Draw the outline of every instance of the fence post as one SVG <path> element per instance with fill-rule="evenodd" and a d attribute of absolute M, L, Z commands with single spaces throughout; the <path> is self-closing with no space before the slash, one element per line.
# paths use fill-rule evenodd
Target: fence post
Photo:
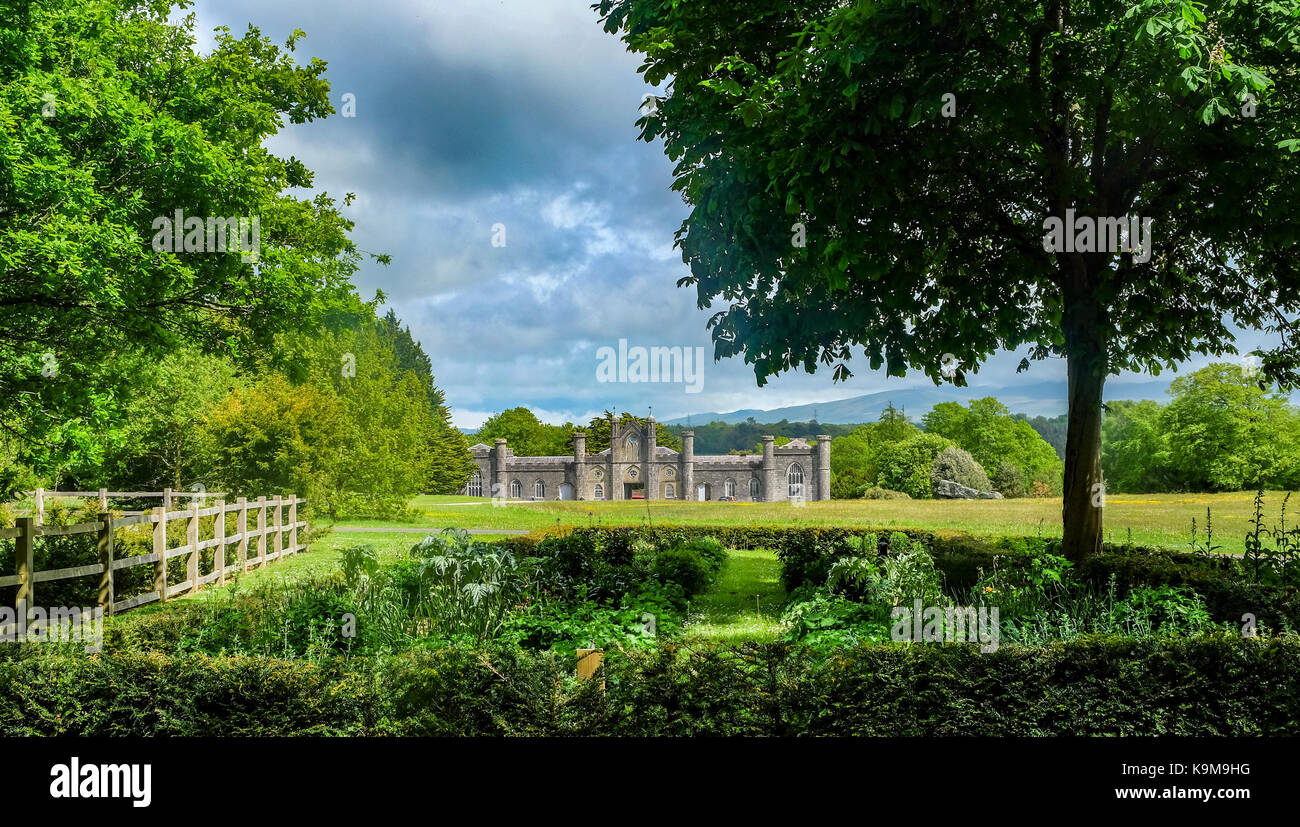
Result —
<path fill-rule="evenodd" d="M 99 503 L 101 512 L 108 512 L 108 505 L 107 488 L 99 488 L 98 493 Z"/>
<path fill-rule="evenodd" d="M 603 663 L 603 649 L 597 648 L 591 648 L 576 650 L 577 664 L 577 676 L 584 680 L 590 680 L 594 678 Z M 600 682 L 600 687 L 602 691 L 606 688 L 603 677 Z"/>
<path fill-rule="evenodd" d="M 274 545 L 275 559 L 280 560 L 283 555 L 283 530 L 282 495 L 277 495 L 275 499 L 274 508 L 274 524 L 275 532 Z"/>
<path fill-rule="evenodd" d="M 34 494 L 34 512 L 35 526 L 43 525 L 44 513 L 45 509 L 44 502 L 45 489 L 41 488 L 36 488 Z"/>
<path fill-rule="evenodd" d="M 309 521 L 304 519 L 303 523 L 305 546 L 303 550 L 305 551 L 309 551 L 309 545 L 311 536 L 310 531 Z M 299 501 L 306 506 L 307 503 L 305 497 Z"/>
<path fill-rule="evenodd" d="M 187 543 L 190 550 L 187 556 L 187 577 L 190 581 L 190 592 L 195 592 L 199 589 L 198 576 L 198 546 L 199 510 L 197 498 L 191 500 L 190 514 L 187 525 Z"/>
<path fill-rule="evenodd" d="M 238 562 L 241 572 L 247 572 L 247 552 L 248 548 L 247 527 L 247 497 L 240 497 L 236 499 L 238 504 L 237 531 L 240 537 L 237 549 Z"/>
<path fill-rule="evenodd" d="M 114 593 L 114 584 L 113 565 L 115 548 L 114 543 L 113 516 L 105 511 L 99 514 L 100 528 L 98 533 L 97 544 L 99 563 L 102 569 L 98 590 L 98 603 L 104 610 L 105 614 L 113 613 Z"/>
<path fill-rule="evenodd" d="M 219 585 L 224 585 L 226 581 L 225 572 L 226 561 L 225 552 L 226 505 L 224 499 L 217 500 L 216 506 L 219 510 L 214 523 L 214 537 L 217 541 L 214 553 L 214 568 L 219 572 L 217 580 Z"/>
<path fill-rule="evenodd" d="M 37 524 L 34 517 L 27 517 L 16 520 L 20 533 L 15 542 L 15 570 L 19 580 L 15 601 L 16 608 L 22 611 L 34 601 L 34 542 Z M 22 617 L 20 623 L 26 623 L 26 617 Z"/>
<path fill-rule="evenodd" d="M 260 568 L 266 565 L 266 552 L 267 548 L 266 539 L 266 531 L 267 505 L 265 496 L 258 496 L 258 542 L 257 546 L 258 566 Z"/>
<path fill-rule="evenodd" d="M 168 545 L 167 540 L 167 509 L 163 507 L 158 507 L 153 509 L 155 520 L 153 536 L 153 550 L 157 557 L 154 566 L 154 588 L 158 591 L 160 603 L 167 599 L 167 566 L 166 553 Z"/>
<path fill-rule="evenodd" d="M 297 553 L 298 549 L 298 526 L 297 511 L 298 499 L 295 493 L 290 500 L 289 512 L 290 532 L 290 553 Z"/>
<path fill-rule="evenodd" d="M 173 489 L 168 487 L 163 489 L 163 504 L 162 506 L 165 510 L 170 511 L 173 503 Z"/>

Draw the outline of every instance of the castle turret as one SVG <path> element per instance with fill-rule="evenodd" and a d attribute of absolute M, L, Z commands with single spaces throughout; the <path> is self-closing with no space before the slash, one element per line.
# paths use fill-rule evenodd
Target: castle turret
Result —
<path fill-rule="evenodd" d="M 618 422 L 611 412 L 607 417 L 610 425 L 610 436 L 608 449 L 605 453 L 604 467 L 605 475 L 605 498 L 611 500 L 621 499 L 622 488 L 618 485 L 614 459 L 616 453 L 615 448 L 619 433 Z"/>
<path fill-rule="evenodd" d="M 683 489 L 681 493 L 681 499 L 694 501 L 697 497 L 694 479 L 694 431 L 689 429 L 682 432 L 682 443 L 683 449 L 680 456 L 681 467 L 679 471 Z"/>
<path fill-rule="evenodd" d="M 830 489 L 830 465 L 831 435 L 821 434 L 816 436 L 817 444 L 815 459 L 815 465 L 817 485 L 815 496 L 817 500 L 831 500 Z"/>
<path fill-rule="evenodd" d="M 585 499 L 587 495 L 586 460 L 586 433 L 581 430 L 575 430 L 573 437 L 573 444 L 574 458 L 572 478 L 576 498 Z"/>
<path fill-rule="evenodd" d="M 647 426 L 643 444 L 641 461 L 642 467 L 642 477 L 645 481 L 645 495 L 647 499 L 658 499 L 660 481 L 658 480 L 657 467 L 653 465 L 657 446 L 657 426 L 651 412 L 646 419 Z"/>
<path fill-rule="evenodd" d="M 505 438 L 496 438 L 494 442 L 492 457 L 492 476 L 490 496 L 496 498 L 503 498 L 508 496 L 507 468 L 509 458 L 512 453 Z"/>
<path fill-rule="evenodd" d="M 765 501 L 770 502 L 788 499 L 778 484 L 778 475 L 774 450 L 774 436 L 765 434 L 762 438 L 762 465 L 763 497 Z"/>

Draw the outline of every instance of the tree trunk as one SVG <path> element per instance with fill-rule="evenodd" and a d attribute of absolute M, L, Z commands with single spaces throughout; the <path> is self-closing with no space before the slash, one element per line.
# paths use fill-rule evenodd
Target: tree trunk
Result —
<path fill-rule="evenodd" d="M 1103 509 L 1105 498 L 1101 472 L 1101 412 L 1103 388 L 1108 371 L 1106 333 L 1109 325 L 1105 312 L 1090 298 L 1066 303 L 1065 324 L 1068 382 L 1068 415 L 1063 494 L 1063 554 L 1076 562 L 1102 549 Z"/>

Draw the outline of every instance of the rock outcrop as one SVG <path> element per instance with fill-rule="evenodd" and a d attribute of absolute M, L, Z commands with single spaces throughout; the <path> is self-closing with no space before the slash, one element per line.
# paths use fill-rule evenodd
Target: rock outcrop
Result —
<path fill-rule="evenodd" d="M 965 486 L 950 480 L 941 480 L 935 485 L 934 494 L 935 498 L 954 499 L 1002 499 L 1002 493 L 994 491 L 981 491 L 971 487 Z"/>

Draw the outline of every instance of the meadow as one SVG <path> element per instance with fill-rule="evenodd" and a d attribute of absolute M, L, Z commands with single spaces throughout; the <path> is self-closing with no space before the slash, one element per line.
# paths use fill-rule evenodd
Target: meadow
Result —
<path fill-rule="evenodd" d="M 806 503 L 803 507 L 780 503 L 652 501 L 555 501 L 491 503 L 490 499 L 453 495 L 414 497 L 410 504 L 417 518 L 402 523 L 367 520 L 345 521 L 339 526 L 378 528 L 456 528 L 528 530 L 560 525 L 582 526 L 703 525 L 867 526 L 875 528 L 961 531 L 982 537 L 1028 536 L 1061 537 L 1061 500 L 1057 498 L 1029 498 L 994 500 L 836 500 Z M 1173 549 L 1189 549 L 1195 520 L 1199 544 L 1204 545 L 1207 508 L 1211 519 L 1213 544 L 1228 553 L 1241 553 L 1253 513 L 1253 492 L 1210 494 L 1110 495 L 1105 504 L 1106 539 L 1110 542 Z M 1269 526 L 1278 522 L 1286 492 L 1266 492 L 1264 517 Z"/>

